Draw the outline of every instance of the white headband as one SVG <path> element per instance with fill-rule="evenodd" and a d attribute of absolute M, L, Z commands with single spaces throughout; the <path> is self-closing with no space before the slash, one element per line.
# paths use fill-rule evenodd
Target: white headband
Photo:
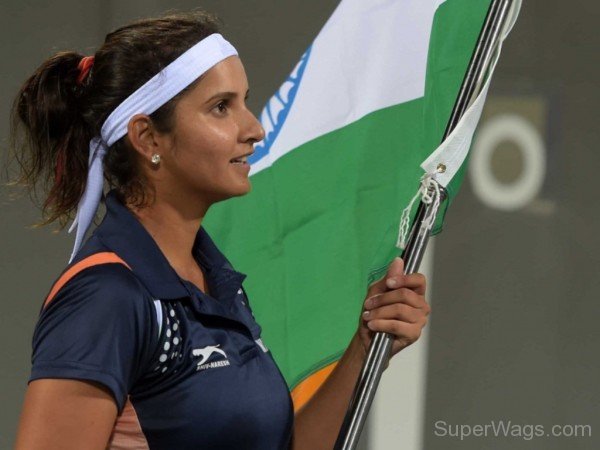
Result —
<path fill-rule="evenodd" d="M 89 148 L 88 175 L 85 190 L 79 203 L 75 220 L 69 229 L 69 233 L 77 227 L 75 242 L 69 263 L 71 262 L 81 246 L 84 237 L 96 213 L 102 195 L 104 179 L 102 161 L 109 147 L 127 134 L 127 129 L 129 121 L 133 115 L 142 114 L 150 115 L 174 97 L 199 77 L 219 62 L 229 57 L 237 54 L 236 49 L 219 34 L 215 33 L 210 35 L 196 44 L 185 52 L 134 92 L 117 107 L 108 117 L 101 128 L 101 136 L 91 139 Z"/>

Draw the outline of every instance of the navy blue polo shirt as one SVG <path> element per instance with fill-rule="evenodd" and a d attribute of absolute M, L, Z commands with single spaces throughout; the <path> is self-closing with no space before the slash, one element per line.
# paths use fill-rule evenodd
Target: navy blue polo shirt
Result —
<path fill-rule="evenodd" d="M 253 317 L 242 285 L 245 275 L 234 270 L 203 228 L 198 229 L 192 255 L 205 272 L 209 295 L 177 275 L 150 235 L 130 211 L 110 192 L 106 197 L 107 215 L 63 274 L 100 254 L 116 254 L 123 263 L 111 262 L 93 265 L 81 270 L 61 287 L 42 311 L 34 332 L 31 380 L 43 378 L 63 378 L 95 381 L 107 387 L 114 396 L 119 412 L 108 448 L 129 448 L 165 450 L 206 449 L 288 449 L 293 422 L 293 411 L 288 388 L 270 353 L 261 341 L 261 329 Z"/>

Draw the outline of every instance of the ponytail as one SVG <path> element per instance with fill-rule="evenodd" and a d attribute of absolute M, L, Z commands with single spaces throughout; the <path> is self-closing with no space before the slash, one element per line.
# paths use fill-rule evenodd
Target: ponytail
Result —
<path fill-rule="evenodd" d="M 102 125 L 111 112 L 132 93 L 193 45 L 213 33 L 219 32 L 220 22 L 214 15 L 198 10 L 187 13 L 172 14 L 157 18 L 140 20 L 109 33 L 104 43 L 95 54 L 91 72 L 84 74 L 89 66 L 80 54 L 69 52 L 58 53 L 40 66 L 19 91 L 12 108 L 12 149 L 22 171 L 17 181 L 29 187 L 32 197 L 37 198 L 37 191 L 42 189 L 44 197 L 42 208 L 44 219 L 41 226 L 58 220 L 63 228 L 73 216 L 85 188 L 88 166 L 89 142 L 94 136 L 98 136 Z M 145 204 L 146 194 L 151 188 L 147 184 L 135 152 L 124 137 L 110 147 L 104 159 L 104 174 L 109 186 L 115 188 L 121 201 L 139 207 Z M 172 130 L 174 106 L 181 96 L 177 96 L 149 116 L 158 130 L 168 132 Z"/>
<path fill-rule="evenodd" d="M 77 82 L 80 73 L 78 66 L 83 56 L 73 52 L 61 52 L 44 62 L 24 84 L 18 93 L 13 105 L 11 122 L 14 156 L 21 168 L 19 182 L 26 185 L 34 191 L 39 187 L 47 194 L 42 206 L 44 217 L 43 225 L 59 219 L 61 227 L 71 218 L 85 185 L 87 170 L 88 145 L 93 132 L 83 119 L 82 108 L 85 86 Z"/>

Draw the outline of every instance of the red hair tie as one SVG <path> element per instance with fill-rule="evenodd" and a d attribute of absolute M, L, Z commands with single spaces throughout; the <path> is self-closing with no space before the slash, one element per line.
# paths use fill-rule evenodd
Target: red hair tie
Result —
<path fill-rule="evenodd" d="M 86 78 L 94 63 L 95 56 L 86 56 L 81 59 L 78 65 L 79 72 L 80 72 L 77 78 L 77 83 L 82 84 Z"/>

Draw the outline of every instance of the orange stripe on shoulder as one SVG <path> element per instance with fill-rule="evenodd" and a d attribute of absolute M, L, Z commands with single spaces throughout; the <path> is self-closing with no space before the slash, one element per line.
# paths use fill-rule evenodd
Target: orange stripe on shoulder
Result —
<path fill-rule="evenodd" d="M 297 411 L 309 401 L 331 373 L 337 364 L 337 361 L 326 366 L 309 376 L 300 383 L 292 390 L 291 394 L 295 411 Z"/>
<path fill-rule="evenodd" d="M 100 252 L 87 257 L 72 266 L 56 281 L 51 290 L 44 303 L 45 308 L 54 298 L 60 289 L 71 279 L 83 270 L 96 265 L 111 263 L 119 263 L 124 265 L 131 270 L 127 263 L 116 254 L 112 252 Z"/>

